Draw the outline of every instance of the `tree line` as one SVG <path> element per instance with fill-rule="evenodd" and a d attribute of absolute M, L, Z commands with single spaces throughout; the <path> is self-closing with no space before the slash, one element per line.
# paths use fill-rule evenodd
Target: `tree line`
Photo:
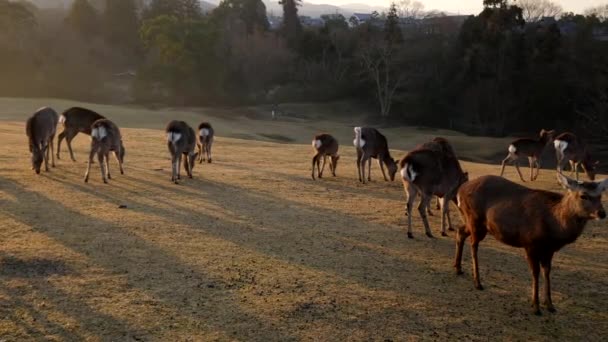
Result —
<path fill-rule="evenodd" d="M 392 4 L 386 13 L 373 13 L 364 22 L 336 14 L 324 15 L 321 27 L 304 27 L 298 16 L 299 0 L 280 0 L 284 10 L 280 28 L 270 27 L 265 5 L 261 0 L 224 0 L 212 11 L 203 14 L 198 0 L 75 0 L 67 10 L 38 8 L 28 1 L 0 1 L 0 96 L 46 96 L 105 102 L 159 103 L 169 105 L 235 105 L 354 99 L 378 114 L 369 119 L 377 122 L 396 121 L 410 124 L 451 128 L 473 134 L 500 135 L 534 131 L 544 127 L 585 129 L 600 138 L 608 133 L 608 5 L 595 7 L 584 14 L 562 13 L 559 7 L 547 0 L 482 0 L 484 7 L 481 13 L 464 18 L 424 11 L 421 2 L 406 0 Z"/>

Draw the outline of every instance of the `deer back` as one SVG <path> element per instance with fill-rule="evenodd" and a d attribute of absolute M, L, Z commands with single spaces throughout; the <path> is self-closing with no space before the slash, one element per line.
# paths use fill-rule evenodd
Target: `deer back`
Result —
<path fill-rule="evenodd" d="M 339 147 L 338 141 L 332 136 L 326 133 L 322 133 L 315 136 L 312 141 L 313 148 L 319 153 L 326 155 L 336 155 L 338 151 Z"/>
<path fill-rule="evenodd" d="M 66 129 L 72 130 L 90 135 L 91 133 L 91 127 L 95 121 L 106 118 L 104 116 L 94 111 L 85 108 L 79 107 L 73 107 L 68 109 L 61 114 L 60 121 Z"/>

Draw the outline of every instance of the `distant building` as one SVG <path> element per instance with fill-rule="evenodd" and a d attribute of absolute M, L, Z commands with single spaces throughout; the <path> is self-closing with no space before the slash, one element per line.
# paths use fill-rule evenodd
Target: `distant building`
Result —
<path fill-rule="evenodd" d="M 323 19 L 315 17 L 314 18 L 309 16 L 299 16 L 300 21 L 304 27 L 322 27 L 325 25 L 325 21 Z"/>

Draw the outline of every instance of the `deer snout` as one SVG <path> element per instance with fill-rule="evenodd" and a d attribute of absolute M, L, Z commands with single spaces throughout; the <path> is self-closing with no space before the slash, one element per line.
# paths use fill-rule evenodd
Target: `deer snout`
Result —
<path fill-rule="evenodd" d="M 596 216 L 599 219 L 605 219 L 606 217 L 606 211 L 603 209 L 601 209 L 597 211 Z"/>

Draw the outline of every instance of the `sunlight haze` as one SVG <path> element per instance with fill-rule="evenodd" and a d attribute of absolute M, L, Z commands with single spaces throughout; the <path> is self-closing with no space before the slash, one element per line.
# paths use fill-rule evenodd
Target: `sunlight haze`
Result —
<path fill-rule="evenodd" d="M 464 14 L 471 13 L 471 14 L 480 12 L 482 7 L 482 0 L 425 0 L 419 2 L 422 2 L 427 10 L 435 9 L 455 13 L 459 13 Z M 572 12 L 581 12 L 590 7 L 597 6 L 605 2 L 598 0 L 554 0 L 554 2 L 559 4 L 563 7 L 565 11 Z M 322 4 L 341 5 L 358 3 L 376 6 L 384 6 L 388 7 L 391 1 L 385 0 L 369 0 L 365 1 L 351 0 L 308 0 L 307 2 Z"/>

